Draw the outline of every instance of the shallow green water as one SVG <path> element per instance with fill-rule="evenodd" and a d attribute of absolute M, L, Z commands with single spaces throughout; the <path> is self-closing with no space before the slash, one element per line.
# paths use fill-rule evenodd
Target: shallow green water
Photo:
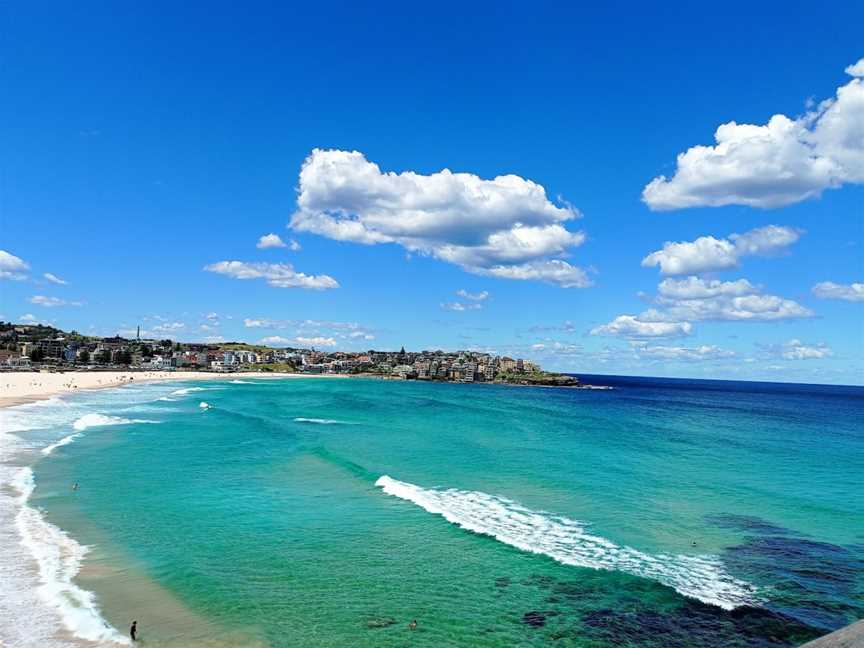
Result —
<path fill-rule="evenodd" d="M 859 495 L 864 468 L 862 395 L 855 391 L 805 391 L 692 388 L 645 381 L 606 392 L 351 380 L 297 380 L 199 384 L 203 391 L 176 392 L 192 385 L 149 385 L 79 399 L 75 416 L 95 413 L 151 422 L 91 426 L 34 465 L 37 487 L 31 502 L 81 543 L 96 545 L 91 561 L 145 575 L 208 624 L 205 634 L 228 636 L 236 632 L 269 646 L 512 645 L 635 646 L 790 645 L 861 616 L 864 504 Z M 151 646 L 170 634 L 148 623 L 147 609 L 121 610 L 106 602 L 103 615 L 120 629 L 136 617 Z M 71 433 L 69 420 L 54 427 L 57 435 Z"/>

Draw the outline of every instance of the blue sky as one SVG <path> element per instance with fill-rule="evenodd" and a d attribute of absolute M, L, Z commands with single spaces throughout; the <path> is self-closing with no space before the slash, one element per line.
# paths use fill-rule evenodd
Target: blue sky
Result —
<path fill-rule="evenodd" d="M 817 13 L 808 4 L 730 3 L 714 11 L 689 3 L 637 9 L 626 3 L 581 7 L 440 3 L 426 12 L 393 2 L 368 9 L 344 2 L 319 7 L 256 4 L 10 3 L 5 6 L 2 213 L 0 315 L 9 321 L 42 321 L 96 335 L 141 328 L 164 338 L 314 343 L 321 348 L 480 348 L 537 359 L 546 368 L 580 372 L 864 383 L 864 75 L 861 4 L 848 2 Z M 258 247 L 260 237 L 275 233 L 286 247 Z"/>

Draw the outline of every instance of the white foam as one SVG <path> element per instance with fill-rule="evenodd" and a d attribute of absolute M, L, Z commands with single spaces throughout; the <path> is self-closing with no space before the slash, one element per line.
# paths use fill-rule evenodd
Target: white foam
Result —
<path fill-rule="evenodd" d="M 490 536 L 504 543 L 525 551 L 548 556 L 563 564 L 622 572 L 654 580 L 673 588 L 683 595 L 730 610 L 740 606 L 757 602 L 756 587 L 730 575 L 716 556 L 706 555 L 695 556 L 664 554 L 650 554 L 628 547 L 619 545 L 607 539 L 587 532 L 582 522 L 529 509 L 507 499 L 479 492 L 450 489 L 429 489 L 393 479 L 385 475 L 375 482 L 386 493 L 414 503 L 430 513 L 440 515 L 450 522 L 469 531 Z"/>
<path fill-rule="evenodd" d="M 159 422 L 143 419 L 130 419 L 94 413 L 90 413 L 78 418 L 73 424 L 73 428 L 80 432 L 92 427 L 96 427 L 142 423 L 154 424 Z"/>
<path fill-rule="evenodd" d="M 309 418 L 299 417 L 292 419 L 296 422 L 301 422 L 319 424 L 327 425 L 338 424 L 342 424 L 346 425 L 351 423 L 337 420 L 331 419 Z"/>
<path fill-rule="evenodd" d="M 208 391 L 214 388 L 196 387 L 189 387 L 187 388 L 179 389 L 172 392 L 171 391 L 171 395 L 186 395 L 190 393 L 204 391 Z"/>
<path fill-rule="evenodd" d="M 41 450 L 42 454 L 47 456 L 51 454 L 55 450 L 60 447 L 67 445 L 72 442 L 77 438 L 81 436 L 80 432 L 64 437 L 58 441 L 49 445 Z"/>
<path fill-rule="evenodd" d="M 48 522 L 38 510 L 25 504 L 34 488 L 33 474 L 30 468 L 20 468 L 13 482 L 20 494 L 19 503 L 21 507 L 16 517 L 16 525 L 24 546 L 37 561 L 40 581 L 37 593 L 44 603 L 58 612 L 66 629 L 79 637 L 93 641 L 107 641 L 126 645 L 130 642 L 103 620 L 93 594 L 77 586 L 72 580 L 80 569 L 82 559 L 89 549 L 80 544 L 63 531 Z"/>
<path fill-rule="evenodd" d="M 236 380 L 232 380 L 231 379 L 230 384 L 254 384 L 254 383 L 250 381 Z"/>
<path fill-rule="evenodd" d="M 208 403 L 203 401 L 199 403 L 199 408 L 203 409 L 201 410 L 206 410 L 211 408 L 213 406 Z"/>
<path fill-rule="evenodd" d="M 75 585 L 73 579 L 79 570 L 87 549 L 45 519 L 40 511 L 28 505 L 28 500 L 35 487 L 32 470 L 28 467 L 19 467 L 2 464 L 0 468 L 0 486 L 12 487 L 0 489 L 0 584 L 0 645 L 18 648 L 61 648 L 71 644 L 57 637 L 57 629 L 65 629 L 75 636 L 105 645 L 129 645 L 128 641 L 102 619 L 94 594 Z"/>

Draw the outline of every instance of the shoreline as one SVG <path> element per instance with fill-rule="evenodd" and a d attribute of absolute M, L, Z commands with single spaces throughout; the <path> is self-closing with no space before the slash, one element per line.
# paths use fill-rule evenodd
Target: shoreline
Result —
<path fill-rule="evenodd" d="M 348 377 L 337 374 L 316 374 L 245 372 L 222 373 L 198 371 L 84 371 L 50 372 L 23 372 L 0 372 L 0 409 L 27 404 L 81 391 L 114 388 L 129 384 L 137 384 L 155 382 L 211 380 L 252 379 L 266 380 L 289 378 L 333 378 Z"/>

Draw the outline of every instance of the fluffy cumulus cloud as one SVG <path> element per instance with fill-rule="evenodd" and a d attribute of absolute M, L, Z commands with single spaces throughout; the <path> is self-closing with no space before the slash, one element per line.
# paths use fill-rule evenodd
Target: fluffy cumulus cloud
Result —
<path fill-rule="evenodd" d="M 167 321 L 153 326 L 151 330 L 155 333 L 162 334 L 170 333 L 180 331 L 186 328 L 185 322 L 169 322 Z"/>
<path fill-rule="evenodd" d="M 78 301 L 69 301 L 54 297 L 41 295 L 36 295 L 29 298 L 28 301 L 32 304 L 48 307 L 73 306 L 79 307 L 83 305 L 83 303 Z"/>
<path fill-rule="evenodd" d="M 231 261 L 222 261 L 205 266 L 204 270 L 242 280 L 257 279 L 263 279 L 271 286 L 281 288 L 301 288 L 315 290 L 324 290 L 336 288 L 340 285 L 335 279 L 327 275 L 308 275 L 295 271 L 292 264 Z"/>
<path fill-rule="evenodd" d="M 6 279 L 20 281 L 28 278 L 26 273 L 30 266 L 20 258 L 4 250 L 0 250 L 0 279 Z"/>
<path fill-rule="evenodd" d="M 284 248 L 288 245 L 283 241 L 279 235 L 272 233 L 260 237 L 256 245 L 257 249 L 280 248 Z"/>
<path fill-rule="evenodd" d="M 712 236 L 702 236 L 693 241 L 664 243 L 663 248 L 648 255 L 642 261 L 642 267 L 651 267 L 658 266 L 662 275 L 672 275 L 695 274 L 729 269 L 739 267 L 740 257 L 757 255 L 768 256 L 780 253 L 800 238 L 802 232 L 796 228 L 774 225 L 769 225 L 748 231 L 742 234 L 732 234 L 727 238 L 716 238 Z"/>
<path fill-rule="evenodd" d="M 52 273 L 47 272 L 43 274 L 43 278 L 47 281 L 54 284 L 59 285 L 66 285 L 68 282 L 57 276 Z"/>
<path fill-rule="evenodd" d="M 712 345 L 702 345 L 695 347 L 686 347 L 655 345 L 644 345 L 636 347 L 637 356 L 651 360 L 664 361 L 674 361 L 697 362 L 726 359 L 737 356 L 735 352 Z"/>
<path fill-rule="evenodd" d="M 811 290 L 815 296 L 822 299 L 836 299 L 854 302 L 859 302 L 864 301 L 864 283 L 840 284 L 828 281 L 817 283 Z"/>
<path fill-rule="evenodd" d="M 473 301 L 479 302 L 486 301 L 490 297 L 490 293 L 484 290 L 477 293 L 471 293 L 464 289 L 459 289 L 456 293 L 459 297 Z"/>
<path fill-rule="evenodd" d="M 668 210 L 701 206 L 743 205 L 762 208 L 779 207 L 819 196 L 826 189 L 864 182 L 864 58 L 845 70 L 854 79 L 837 89 L 836 97 L 821 102 L 817 107 L 796 119 L 777 113 L 764 125 L 740 124 L 733 121 L 720 125 L 715 131 L 715 146 L 697 145 L 678 155 L 676 171 L 672 177 L 660 176 L 651 181 L 643 191 L 642 199 L 652 210 Z"/>
<path fill-rule="evenodd" d="M 793 339 L 783 344 L 779 351 L 780 355 L 787 360 L 798 360 L 821 359 L 832 356 L 833 352 L 828 346 L 823 343 L 819 343 L 815 345 L 808 345 L 797 339 Z"/>
<path fill-rule="evenodd" d="M 674 338 L 687 336 L 692 332 L 692 326 L 689 322 L 653 321 L 630 315 L 620 315 L 609 323 L 596 327 L 590 331 L 592 335 L 599 335 L 619 337 L 630 339 L 663 338 Z"/>
<path fill-rule="evenodd" d="M 658 285 L 658 294 L 654 301 L 661 309 L 653 309 L 644 315 L 662 320 L 677 321 L 769 321 L 813 317 L 813 312 L 794 301 L 777 296 L 763 293 L 761 288 L 744 279 L 733 281 L 708 280 L 696 277 L 689 277 L 681 280 L 666 279 Z"/>
<path fill-rule="evenodd" d="M 478 310 L 482 309 L 482 304 L 478 303 L 448 302 L 441 303 L 441 309 L 456 312 L 461 312 L 473 310 Z"/>
<path fill-rule="evenodd" d="M 292 330 L 295 338 L 281 337 L 280 339 L 294 343 L 299 344 L 298 340 L 323 339 L 332 339 L 349 343 L 367 342 L 376 339 L 373 330 L 358 323 L 320 320 L 286 320 L 266 318 L 244 318 L 244 324 L 245 328 L 256 328 L 274 330 Z M 316 346 L 334 346 L 321 343 Z"/>
<path fill-rule="evenodd" d="M 459 312 L 475 310 L 481 310 L 485 301 L 489 299 L 490 295 L 489 291 L 481 291 L 477 293 L 471 293 L 464 289 L 460 289 L 456 293 L 457 296 L 469 301 L 465 302 L 456 301 L 452 302 L 446 302 L 439 304 L 443 310 Z"/>
<path fill-rule="evenodd" d="M 487 181 L 473 174 L 444 171 L 431 174 L 383 172 L 360 152 L 316 149 L 304 162 L 300 175 L 297 208 L 290 221 L 292 229 L 315 233 L 336 240 L 365 244 L 396 243 L 411 251 L 453 263 L 472 273 L 511 279 L 538 280 L 566 287 L 582 287 L 590 284 L 582 270 L 563 260 L 569 250 L 585 242 L 584 233 L 567 230 L 565 224 L 579 217 L 578 211 L 566 204 L 559 206 L 550 201 L 541 185 L 515 175 L 503 175 Z"/>
<path fill-rule="evenodd" d="M 260 340 L 261 344 L 273 346 L 313 347 L 335 347 L 337 343 L 335 339 L 331 337 L 311 337 L 299 336 L 291 338 L 280 336 L 268 336 Z"/>

